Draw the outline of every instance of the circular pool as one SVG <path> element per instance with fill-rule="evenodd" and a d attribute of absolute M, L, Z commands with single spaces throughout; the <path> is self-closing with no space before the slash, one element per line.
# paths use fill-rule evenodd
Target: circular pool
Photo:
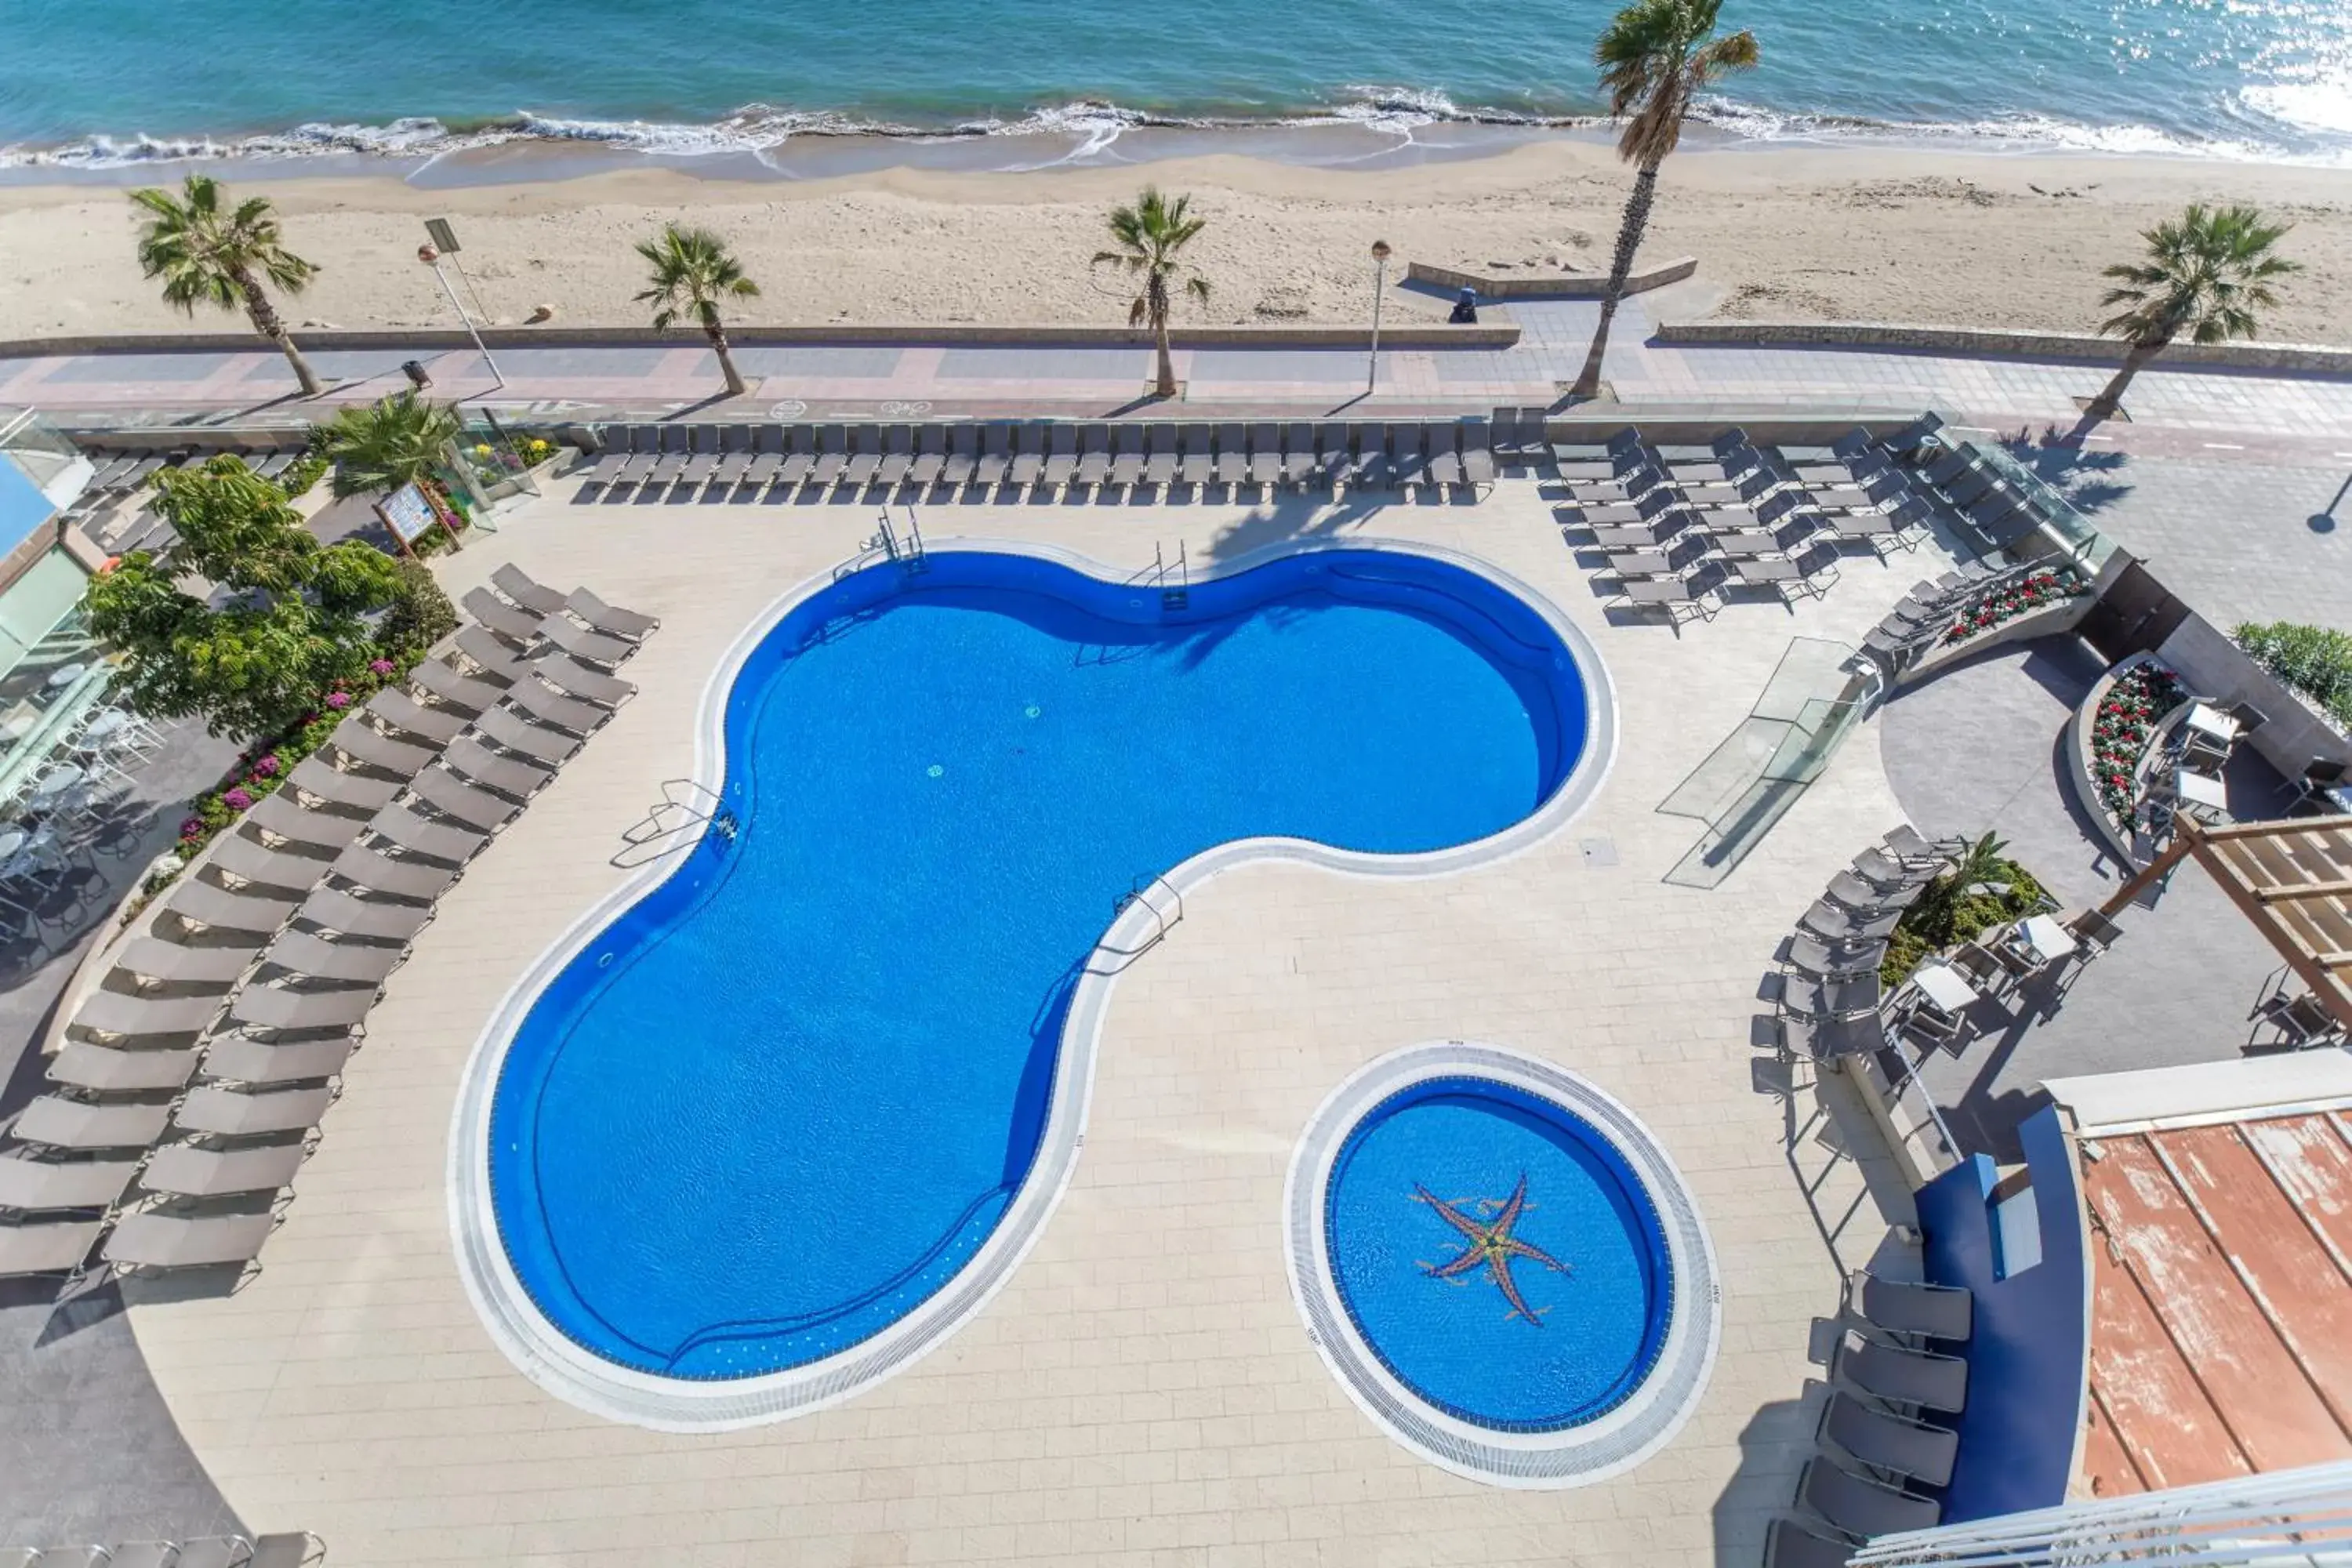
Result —
<path fill-rule="evenodd" d="M 1702 1391 L 1717 1341 L 1717 1295 L 1709 1246 L 1683 1184 L 1654 1137 L 1622 1107 L 1591 1085 L 1547 1063 L 1492 1047 L 1451 1042 L 1391 1054 L 1351 1078 L 1316 1115 L 1294 1161 L 1288 1205 L 1293 1284 L 1317 1344 L 1358 1403 L 1407 1446 L 1457 1472 L 1507 1484 L 1562 1486 L 1594 1480 L 1633 1465 L 1673 1435 Z"/>

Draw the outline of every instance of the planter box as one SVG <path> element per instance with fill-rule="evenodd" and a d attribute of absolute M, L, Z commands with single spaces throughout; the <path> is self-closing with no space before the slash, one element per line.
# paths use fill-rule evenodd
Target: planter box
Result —
<path fill-rule="evenodd" d="M 2154 855 L 2138 846 L 2137 832 L 2128 833 L 2104 804 L 2093 773 L 2092 744 L 2098 710 L 2120 678 L 2146 665 L 2155 664 L 2170 669 L 2189 686 L 2186 674 L 2156 655 L 2144 652 L 2126 658 L 2099 679 L 2068 721 L 2067 776 L 2079 804 L 2098 827 L 2106 843 L 2125 865 L 2135 869 L 2146 868 Z M 2185 712 L 2192 698 L 2177 705 L 2155 720 L 2147 745 L 2134 769 L 2136 798 L 2147 757 L 2161 752 L 2167 736 Z"/>
<path fill-rule="evenodd" d="M 1912 684 L 1937 670 L 2000 647 L 2042 637 L 2072 633 L 2099 599 L 2095 593 L 2086 592 L 2026 613 L 1957 644 L 1940 644 L 1899 676 L 1894 683 L 1896 689 Z"/>

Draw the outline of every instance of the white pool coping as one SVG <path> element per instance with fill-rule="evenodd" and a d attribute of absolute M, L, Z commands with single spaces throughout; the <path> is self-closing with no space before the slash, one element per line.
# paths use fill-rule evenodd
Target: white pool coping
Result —
<path fill-rule="evenodd" d="M 1696 1409 L 1709 1380 L 1720 1344 L 1721 1292 L 1711 1242 L 1684 1180 L 1656 1137 L 1622 1104 L 1583 1079 L 1540 1058 L 1488 1044 L 1452 1040 L 1412 1046 L 1381 1057 L 1352 1074 L 1318 1107 L 1294 1152 L 1285 1192 L 1286 1261 L 1293 1295 L 1320 1356 L 1356 1404 L 1397 1442 L 1431 1463 L 1477 1482 L 1526 1489 L 1563 1489 L 1600 1482 L 1639 1465 L 1672 1438 Z M 1330 1265 L 1324 1214 L 1333 1162 L 1359 1121 L 1389 1097 L 1429 1079 L 1467 1076 L 1498 1081 L 1568 1110 L 1602 1132 L 1649 1191 L 1665 1239 L 1673 1285 L 1665 1338 L 1649 1372 L 1624 1401 L 1590 1423 L 1549 1432 L 1507 1432 L 1453 1417 L 1411 1389 L 1381 1363 L 1347 1312 Z"/>
<path fill-rule="evenodd" d="M 984 1308 L 1028 1253 L 1069 1185 L 1083 1142 L 1097 1047 L 1118 973 L 1164 929 L 1152 900 L 1138 897 L 1109 923 L 1073 990 L 1045 1124 L 1030 1173 L 981 1248 L 942 1288 L 896 1321 L 846 1351 L 796 1367 L 745 1378 L 697 1380 L 645 1373 L 604 1359 L 572 1341 L 541 1312 L 514 1272 L 499 1237 L 490 1188 L 488 1147 L 490 1110 L 508 1044 L 539 994 L 612 921 L 667 877 L 675 862 L 667 854 L 647 864 L 579 917 L 510 986 L 478 1038 L 464 1072 L 453 1121 L 446 1187 L 458 1270 L 468 1296 L 493 1341 L 521 1372 L 556 1398 L 607 1419 L 666 1432 L 722 1432 L 810 1414 L 841 1403 L 926 1356 Z M 1292 837 L 1230 840 L 1190 858 L 1156 883 L 1179 900 L 1223 871 L 1264 858 L 1304 862 L 1345 874 L 1383 878 L 1445 876 L 1523 852 L 1572 820 L 1605 783 L 1618 747 L 1615 689 L 1591 640 L 1538 590 L 1484 560 L 1437 546 L 1370 536 L 1282 542 L 1224 562 L 1195 581 L 1234 576 L 1280 558 L 1332 552 L 1388 551 L 1442 562 L 1482 577 L 1519 600 L 1548 625 L 1573 658 L 1585 689 L 1586 730 L 1576 766 L 1562 787 L 1526 817 L 1481 841 L 1410 856 L 1345 851 Z M 737 637 L 704 687 L 692 779 L 716 793 L 725 783 L 724 718 L 734 681 L 749 657 L 788 614 L 836 580 L 831 570 L 791 588 Z M 933 553 L 985 552 L 1032 556 L 1118 586 L 1128 575 L 1076 552 L 1030 542 L 975 538 L 932 541 Z"/>

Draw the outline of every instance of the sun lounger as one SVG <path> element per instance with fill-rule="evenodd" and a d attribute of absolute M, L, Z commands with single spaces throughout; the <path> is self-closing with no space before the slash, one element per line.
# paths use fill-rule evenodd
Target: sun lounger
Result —
<path fill-rule="evenodd" d="M 354 984 L 379 985 L 405 956 L 400 948 L 331 942 L 314 933 L 299 930 L 282 931 L 263 956 L 263 963 L 301 976 Z"/>
<path fill-rule="evenodd" d="M 1664 609 L 1670 621 L 1678 626 L 1685 619 L 1693 617 L 1712 619 L 1717 607 L 1712 598 L 1712 586 L 1700 587 L 1694 579 L 1668 576 L 1628 579 L 1621 585 L 1620 597 L 1630 606 Z"/>
<path fill-rule="evenodd" d="M 439 813 L 465 826 L 486 832 L 500 827 L 520 809 L 517 804 L 470 785 L 445 766 L 426 769 L 410 784 L 415 795 Z"/>
<path fill-rule="evenodd" d="M 1928 1528 L 1940 1521 L 1940 1505 L 1850 1473 L 1823 1456 L 1809 1459 L 1799 1487 L 1799 1501 L 1840 1531 L 1862 1540 L 1899 1531 Z"/>
<path fill-rule="evenodd" d="M 600 433 L 601 449 L 595 458 L 580 473 L 581 484 L 574 493 L 574 501 L 583 502 L 595 500 L 618 480 L 631 460 L 630 432 L 628 426 L 607 426 Z"/>
<path fill-rule="evenodd" d="M 288 1187 L 310 1152 L 305 1143 L 300 1142 L 233 1150 L 213 1150 L 184 1143 L 169 1143 L 157 1150 L 139 1176 L 141 1188 L 159 1194 L 194 1198 L 213 1198 L 277 1191 Z M 292 1049 L 300 1047 L 260 1047 L 267 1049 Z"/>
<path fill-rule="evenodd" d="M 460 602 L 464 610 L 478 623 L 521 647 L 530 646 L 537 633 L 541 616 L 509 603 L 483 587 L 477 586 L 465 594 Z"/>
<path fill-rule="evenodd" d="M 137 1161 L 41 1161 L 13 1154 L 0 1158 L 0 1209 L 21 1212 L 110 1207 L 118 1200 L 140 1168 Z"/>
<path fill-rule="evenodd" d="M 1832 1371 L 1865 1394 L 1892 1404 L 1914 1405 L 1947 1413 L 1957 1412 L 1965 1407 L 1969 1364 L 1958 1357 L 1897 1347 L 1850 1331 L 1843 1338 Z"/>
<path fill-rule="evenodd" d="M 1392 483 L 1395 470 L 1388 454 L 1385 426 L 1367 424 L 1357 426 L 1356 457 L 1346 476 L 1348 488 L 1351 490 L 1362 489 L 1385 489 Z"/>
<path fill-rule="evenodd" d="M 534 723 L 512 708 L 502 707 L 486 711 L 476 722 L 475 732 L 501 748 L 551 766 L 560 764 L 578 751 L 583 743 L 577 737 Z"/>
<path fill-rule="evenodd" d="M 1818 978 L 1832 978 L 1876 971 L 1884 955 L 1885 942 L 1874 942 L 1849 949 L 1835 948 L 1801 933 L 1790 937 L 1785 962 L 1790 967 Z"/>
<path fill-rule="evenodd" d="M 909 424 L 895 423 L 882 427 L 880 456 L 873 469 L 870 481 L 892 491 L 908 478 L 913 460 L 913 431 Z"/>
<path fill-rule="evenodd" d="M 1344 482 L 1352 466 L 1350 429 L 1345 423 L 1325 423 L 1318 431 L 1315 478 L 1322 485 L 1335 489 Z"/>
<path fill-rule="evenodd" d="M 218 1011 L 222 1001 L 218 995 L 155 997 L 100 989 L 90 993 L 73 1012 L 70 1026 L 79 1030 L 102 1035 L 126 1037 L 170 1037 L 200 1032 Z"/>
<path fill-rule="evenodd" d="M 425 707 L 406 692 L 394 688 L 377 692 L 368 702 L 365 709 L 394 728 L 441 746 L 455 737 L 466 726 L 466 716 L 450 710 Z"/>
<path fill-rule="evenodd" d="M 397 777 L 408 777 L 433 757 L 433 749 L 395 740 L 375 730 L 363 717 L 355 715 L 338 726 L 331 738 L 332 744 L 349 760 Z"/>
<path fill-rule="evenodd" d="M 1463 427 L 1460 433 L 1460 457 L 1465 482 L 1475 489 L 1483 487 L 1491 488 L 1497 477 L 1497 463 L 1491 447 L 1492 434 L 1488 426 L 1474 422 Z"/>
<path fill-rule="evenodd" d="M 1888 910 L 1868 914 L 1859 913 L 1824 899 L 1816 900 L 1801 918 L 1800 924 L 1806 931 L 1832 944 L 1882 943 L 1890 936 L 1901 916 L 1900 910 Z"/>
<path fill-rule="evenodd" d="M 51 1082 L 100 1093 L 136 1092 L 183 1088 L 195 1070 L 198 1051 L 193 1047 L 180 1049 L 124 1049 L 82 1041 L 68 1041 L 54 1057 L 46 1074 Z"/>
<path fill-rule="evenodd" d="M 1782 1047 L 1790 1056 L 1818 1061 L 1832 1061 L 1845 1057 L 1867 1055 L 1884 1049 L 1888 1043 L 1884 1023 L 1874 1009 L 1858 1015 L 1816 1017 L 1792 1014 L 1777 1020 Z"/>
<path fill-rule="evenodd" d="M 100 1221 L 51 1221 L 20 1225 L 0 1225 L 0 1279 L 45 1274 L 77 1274 L 106 1226 Z"/>
<path fill-rule="evenodd" d="M 9 1130 L 18 1142 L 51 1148 L 80 1150 L 142 1149 L 154 1142 L 169 1122 L 172 1108 L 168 1103 L 121 1102 L 96 1104 L 47 1095 L 28 1102 Z"/>
<path fill-rule="evenodd" d="M 1077 432 L 1074 426 L 1056 424 L 1045 432 L 1048 438 L 1045 458 L 1040 482 L 1047 489 L 1057 492 L 1066 489 L 1076 477 L 1078 461 Z"/>
<path fill-rule="evenodd" d="M 1292 422 L 1286 426 L 1283 433 L 1280 482 L 1294 489 L 1306 489 L 1313 479 L 1317 468 L 1313 426 L 1307 422 Z"/>
<path fill-rule="evenodd" d="M 633 684 L 591 669 L 568 658 L 552 656 L 534 662 L 533 670 L 541 679 L 563 695 L 614 709 L 637 690 Z"/>
<path fill-rule="evenodd" d="M 540 584 L 511 563 L 498 567 L 492 574 L 491 584 L 494 588 L 525 611 L 543 615 L 560 610 L 563 605 L 563 595 L 555 590 Z"/>
<path fill-rule="evenodd" d="M 152 1211 L 128 1215 L 117 1226 L 101 1251 L 104 1260 L 121 1272 L 227 1266 L 252 1262 L 278 1223 L 271 1212 L 189 1217 Z"/>
<path fill-rule="evenodd" d="M 165 909 L 192 923 L 232 931 L 268 934 L 275 931 L 293 911 L 296 901 L 232 892 L 215 884 L 188 877 L 166 896 Z"/>
<path fill-rule="evenodd" d="M 462 736 L 452 744 L 445 763 L 468 783 L 521 801 L 527 800 L 554 778 L 551 771 L 496 752 L 471 736 Z"/>
<path fill-rule="evenodd" d="M 265 1089 L 251 1091 L 213 1085 L 199 1085 L 181 1101 L 173 1121 L 177 1130 L 222 1137 L 256 1137 L 306 1131 L 317 1124 L 336 1098 L 335 1089 L 322 1086 Z M 338 1000 L 367 996 L 367 993 L 341 992 L 319 994 Z"/>
<path fill-rule="evenodd" d="M 946 453 L 940 467 L 939 480 L 951 489 L 958 489 L 971 481 L 978 468 L 981 434 L 978 426 L 965 422 L 950 427 L 946 434 Z"/>
<path fill-rule="evenodd" d="M 465 712 L 469 718 L 495 705 L 502 693 L 500 687 L 459 674 L 454 667 L 438 658 L 421 661 L 410 673 L 410 680 L 441 706 Z M 536 661 L 527 668 L 536 668 Z"/>
<path fill-rule="evenodd" d="M 635 651 L 637 645 L 625 639 L 586 630 L 565 616 L 551 615 L 541 623 L 540 633 L 545 642 L 579 659 L 607 667 L 618 665 Z"/>
<path fill-rule="evenodd" d="M 488 835 L 457 824 L 427 820 L 401 804 L 387 806 L 370 825 L 371 832 L 381 839 L 410 854 L 462 865 L 485 845 Z M 385 889 L 394 893 L 402 889 Z"/>
<path fill-rule="evenodd" d="M 1255 489 L 1263 489 L 1279 483 L 1281 479 L 1281 455 L 1278 427 L 1275 424 L 1262 423 L 1251 426 L 1249 431 L 1250 447 L 1246 482 Z"/>
<path fill-rule="evenodd" d="M 692 427 L 685 425 L 663 425 L 661 428 L 659 455 L 641 489 L 641 498 L 646 488 L 667 489 L 681 477 L 692 454 Z"/>
<path fill-rule="evenodd" d="M 296 1040 L 262 1039 L 249 1034 L 238 1033 L 216 1037 L 207 1047 L 199 1071 L 205 1079 L 263 1086 L 319 1082 L 337 1076 L 360 1042 L 349 1032 Z"/>
<path fill-rule="evenodd" d="M 1833 1540 L 1792 1519 L 1781 1518 L 1773 1520 L 1768 1529 L 1764 1568 L 1846 1568 L 1854 1548 L 1848 1542 Z"/>
<path fill-rule="evenodd" d="M 322 889 L 307 900 L 299 913 L 304 921 L 325 930 L 352 936 L 403 942 L 410 941 L 432 917 L 432 908 L 380 898 L 362 900 L 341 889 Z M 241 996 L 237 1016 L 267 1024 Z M 271 1025 L 270 1026 L 293 1027 L 332 1026 L 327 1024 Z M 281 1016 L 290 1009 L 278 1005 L 275 1009 Z"/>
<path fill-rule="evenodd" d="M 334 806 L 346 807 L 356 813 L 372 814 L 398 794 L 400 780 L 338 771 L 323 757 L 314 754 L 299 764 L 289 776 L 289 784 L 302 794 Z"/>
<path fill-rule="evenodd" d="M 262 830 L 280 838 L 333 852 L 355 838 L 365 824 L 364 816 L 321 809 L 310 809 L 299 804 L 293 791 L 282 789 L 256 803 L 244 816 L 248 827 Z"/>
<path fill-rule="evenodd" d="M 709 482 L 717 472 L 724 452 L 726 427 L 705 425 L 692 426 L 692 454 L 685 465 L 678 481 L 678 489 L 690 493 Z"/>
<path fill-rule="evenodd" d="M 1431 478 L 1426 447 L 1427 430 L 1416 422 L 1389 426 L 1389 449 L 1392 473 L 1391 486 L 1398 489 L 1414 488 L 1430 482 Z"/>
<path fill-rule="evenodd" d="M 1958 1445 L 1957 1433 L 1889 1414 L 1843 1390 L 1836 1390 L 1825 1405 L 1818 1433 L 1868 1468 L 1939 1487 L 1949 1482 Z"/>
<path fill-rule="evenodd" d="M 1245 426 L 1239 423 L 1226 423 L 1214 426 L 1214 482 L 1230 489 L 1237 489 L 1248 478 Z"/>
<path fill-rule="evenodd" d="M 437 860 L 415 857 L 393 858 L 371 847 L 354 846 L 331 865 L 335 876 L 366 891 L 402 899 L 427 901 L 438 897 L 457 878 L 458 870 Z"/>
<path fill-rule="evenodd" d="M 908 474 L 910 481 L 927 493 L 939 481 L 947 459 L 947 432 L 945 426 L 927 423 L 917 431 L 916 448 Z"/>
<path fill-rule="evenodd" d="M 1015 489 L 1026 490 L 1037 483 L 1044 472 L 1045 460 L 1045 431 L 1043 426 L 1024 423 L 1012 428 L 1013 446 L 1009 460 L 1007 478 Z"/>
<path fill-rule="evenodd" d="M 845 425 L 830 424 L 817 426 L 814 433 L 815 445 L 813 461 L 805 481 L 820 492 L 828 491 L 841 481 L 849 462 L 849 431 Z"/>
<path fill-rule="evenodd" d="M 760 426 L 753 433 L 751 453 L 738 483 L 750 487 L 756 498 L 772 487 L 794 488 L 808 473 L 814 460 L 814 432 L 807 426 Z"/>
<path fill-rule="evenodd" d="M 1146 434 L 1146 455 L 1141 481 L 1155 488 L 1163 495 L 1175 482 L 1178 471 L 1178 426 L 1172 423 L 1160 422 L 1150 426 Z"/>
<path fill-rule="evenodd" d="M 1130 492 L 1142 479 L 1145 466 L 1144 428 L 1133 424 L 1121 424 L 1113 427 L 1113 455 L 1109 475 L 1109 483 Z"/>
<path fill-rule="evenodd" d="M 1853 1300 L 1864 1320 L 1885 1332 L 1955 1342 L 1969 1340 L 1972 1323 L 1972 1295 L 1967 1289 L 1888 1279 L 1862 1269 L 1852 1279 Z"/>
<path fill-rule="evenodd" d="M 1180 476 L 1182 482 L 1197 493 L 1212 482 L 1215 470 L 1213 427 L 1204 424 L 1187 424 L 1180 426 L 1181 454 Z"/>
<path fill-rule="evenodd" d="M 471 678 L 503 689 L 527 673 L 526 660 L 485 626 L 470 623 L 461 627 L 456 636 L 456 647 L 470 668 L 461 671 Z"/>
<path fill-rule="evenodd" d="M 374 1003 L 375 986 L 343 987 L 301 990 L 259 983 L 247 984 L 234 998 L 230 1011 L 230 1024 L 242 1027 L 299 1032 L 349 1028 L 362 1022 Z M 385 906 L 415 918 L 419 926 L 430 912 L 407 905 Z"/>
<path fill-rule="evenodd" d="M 574 590 L 566 599 L 564 607 L 594 631 L 640 643 L 662 624 L 657 617 L 607 605 L 585 587 Z"/>
<path fill-rule="evenodd" d="M 1077 465 L 1072 481 L 1081 488 L 1097 489 L 1109 479 L 1112 461 L 1110 431 L 1105 426 L 1097 424 L 1089 424 L 1078 429 L 1079 449 Z"/>
<path fill-rule="evenodd" d="M 551 725 L 582 736 L 591 733 L 610 717 L 610 710 L 561 695 L 536 680 L 519 683 L 508 696 L 510 706 L 541 726 Z"/>
<path fill-rule="evenodd" d="M 982 428 L 980 456 L 975 462 L 972 481 L 988 492 L 1005 483 L 1013 460 L 1013 427 L 1002 422 L 991 422 Z"/>
<path fill-rule="evenodd" d="M 208 863 L 212 868 L 236 878 L 241 888 L 247 884 L 257 885 L 250 890 L 284 889 L 297 897 L 314 884 L 326 867 L 323 859 L 289 848 L 268 848 L 259 839 L 240 830 L 222 835 L 214 841 Z M 157 979 L 175 978 L 158 974 Z"/>

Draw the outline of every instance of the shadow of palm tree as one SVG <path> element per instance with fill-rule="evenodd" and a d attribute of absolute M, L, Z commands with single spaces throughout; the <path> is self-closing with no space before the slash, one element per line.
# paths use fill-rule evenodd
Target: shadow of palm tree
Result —
<path fill-rule="evenodd" d="M 1339 537 L 1360 527 L 1392 503 L 1385 494 L 1360 496 L 1350 494 L 1334 504 L 1305 496 L 1282 495 L 1251 509 L 1244 516 L 1219 529 L 1210 541 L 1205 552 L 1211 561 L 1229 561 L 1272 545 Z"/>

